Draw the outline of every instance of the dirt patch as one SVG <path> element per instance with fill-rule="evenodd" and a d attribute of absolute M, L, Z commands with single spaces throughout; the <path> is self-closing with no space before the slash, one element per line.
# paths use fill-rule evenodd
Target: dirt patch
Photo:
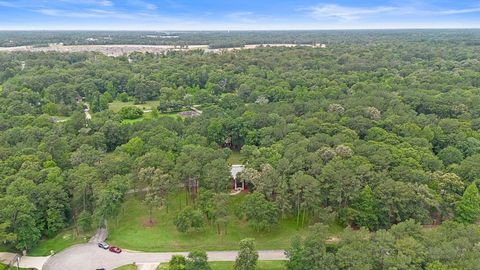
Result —
<path fill-rule="evenodd" d="M 148 228 L 152 227 L 156 224 L 155 223 L 154 221 L 149 219 L 150 218 L 145 218 L 147 219 L 144 219 L 142 223 L 143 227 Z"/>
<path fill-rule="evenodd" d="M 337 243 L 341 240 L 337 237 L 334 236 L 330 237 L 326 240 L 326 242 L 331 243 Z"/>

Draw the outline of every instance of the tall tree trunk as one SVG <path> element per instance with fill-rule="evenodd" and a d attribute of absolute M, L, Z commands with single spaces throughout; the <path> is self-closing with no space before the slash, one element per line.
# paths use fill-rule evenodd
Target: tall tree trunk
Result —
<path fill-rule="evenodd" d="M 179 200 L 179 206 L 181 212 L 182 209 L 182 205 L 181 196 L 178 196 Z"/>
<path fill-rule="evenodd" d="M 189 179 L 187 184 L 186 187 L 186 206 L 188 206 L 189 197 L 190 191 L 190 179 Z"/>
<path fill-rule="evenodd" d="M 297 222 L 296 220 L 297 226 L 297 230 L 299 227 L 300 211 L 300 195 L 299 193 L 297 200 Z"/>
<path fill-rule="evenodd" d="M 74 226 L 74 235 L 77 236 L 79 235 L 78 225 L 76 215 L 76 211 L 74 210 L 72 217 L 73 218 Z"/>
<path fill-rule="evenodd" d="M 302 224 L 302 228 L 304 228 L 305 219 L 306 213 L 306 209 L 304 206 L 303 211 Z"/>
<path fill-rule="evenodd" d="M 86 211 L 86 198 L 87 190 L 85 187 L 84 191 L 83 202 L 83 211 Z"/>
<path fill-rule="evenodd" d="M 153 224 L 152 215 L 152 207 L 149 207 L 149 223 L 152 224 Z"/>

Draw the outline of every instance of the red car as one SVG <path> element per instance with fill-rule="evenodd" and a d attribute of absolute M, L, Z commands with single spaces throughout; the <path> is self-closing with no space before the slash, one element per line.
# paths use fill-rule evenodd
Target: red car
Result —
<path fill-rule="evenodd" d="M 109 251 L 116 253 L 120 253 L 122 252 L 121 248 L 113 246 L 110 246 L 109 249 Z"/>

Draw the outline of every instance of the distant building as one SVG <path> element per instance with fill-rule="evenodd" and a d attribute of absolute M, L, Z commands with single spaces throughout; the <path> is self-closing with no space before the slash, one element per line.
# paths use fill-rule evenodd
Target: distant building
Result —
<path fill-rule="evenodd" d="M 196 111 L 192 111 L 194 110 L 190 111 L 186 111 L 180 112 L 178 114 L 183 117 L 193 117 L 201 115 Z"/>

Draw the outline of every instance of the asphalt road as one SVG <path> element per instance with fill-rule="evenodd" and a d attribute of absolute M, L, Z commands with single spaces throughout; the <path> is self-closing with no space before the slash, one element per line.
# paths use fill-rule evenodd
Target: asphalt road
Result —
<path fill-rule="evenodd" d="M 149 264 L 164 263 L 170 260 L 172 255 L 180 254 L 186 256 L 188 252 L 166 252 L 156 253 L 136 252 L 124 251 L 120 254 L 116 254 L 100 248 L 95 244 L 89 243 L 87 244 L 75 245 L 49 258 L 47 262 L 43 265 L 43 270 L 94 270 L 98 268 L 104 268 L 108 270 L 124 265 L 133 263 L 142 264 Z M 212 251 L 207 253 L 209 261 L 234 261 L 237 255 L 237 251 Z M 259 251 L 259 260 L 285 260 L 286 258 L 283 250 L 268 250 L 264 251 Z"/>

